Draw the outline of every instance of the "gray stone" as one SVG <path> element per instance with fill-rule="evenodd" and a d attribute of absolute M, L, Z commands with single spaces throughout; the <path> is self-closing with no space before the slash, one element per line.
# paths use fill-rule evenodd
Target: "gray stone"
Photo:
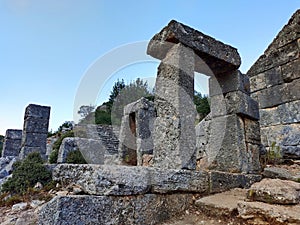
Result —
<path fill-rule="evenodd" d="M 286 64 L 281 67 L 282 71 L 282 76 L 284 81 L 286 82 L 290 82 L 294 80 L 295 79 L 300 78 L 300 72 L 299 74 L 300 68 L 300 59 L 298 59 Z"/>
<path fill-rule="evenodd" d="M 277 167 L 266 167 L 265 169 L 264 167 L 263 173 L 262 173 L 265 178 L 278 179 L 288 180 L 292 180 L 293 179 L 293 175 L 286 169 Z"/>
<path fill-rule="evenodd" d="M 181 44 L 176 44 L 170 50 L 159 66 L 157 78 L 156 82 L 155 105 L 157 112 L 157 116 L 154 127 L 154 166 L 156 167 L 172 169 L 195 169 L 196 163 L 195 121 L 196 112 L 193 101 L 194 89 L 194 54 L 191 49 L 185 47 Z"/>
<path fill-rule="evenodd" d="M 46 106 L 37 105 L 33 104 L 29 104 L 26 108 L 25 113 L 25 119 L 29 117 L 39 118 L 42 119 L 49 120 L 50 116 L 50 107 Z"/>
<path fill-rule="evenodd" d="M 203 69 L 202 60 L 206 63 L 213 72 L 215 74 L 219 74 L 228 72 L 236 70 L 241 64 L 241 60 L 239 55 L 236 49 L 204 34 L 174 20 L 172 20 L 166 27 L 152 38 L 148 46 L 147 53 L 152 56 L 161 60 L 165 58 L 171 48 L 177 43 L 181 43 L 190 48 L 202 59 L 201 63 L 197 64 L 197 59 L 196 64 L 195 71 L 203 73 Z"/>
<path fill-rule="evenodd" d="M 231 73 L 221 75 L 219 76 L 213 76 L 209 78 L 209 96 L 211 97 L 217 95 L 224 94 L 235 91 L 241 91 L 247 94 L 248 96 L 250 93 L 250 83 L 249 79 L 247 75 L 243 74 L 238 70 L 234 71 L 229 72 Z"/>
<path fill-rule="evenodd" d="M 252 93 L 266 88 L 266 80 L 265 75 L 264 73 L 260 73 L 256 75 L 251 77 L 250 80 L 251 87 L 251 91 Z"/>
<path fill-rule="evenodd" d="M 214 171 L 210 171 L 210 193 L 217 193 L 229 190 L 235 188 L 248 188 L 254 183 L 258 182 L 262 179 L 261 175 L 248 174 L 250 175 L 244 174 L 230 173 Z"/>
<path fill-rule="evenodd" d="M 300 145 L 296 146 L 283 146 L 282 149 L 281 153 L 282 153 L 283 158 L 292 159 L 300 159 Z"/>
<path fill-rule="evenodd" d="M 18 156 L 21 148 L 22 134 L 22 130 L 18 130 L 8 129 L 6 132 L 6 133 L 3 145 L 2 157 L 11 156 Z"/>
<path fill-rule="evenodd" d="M 196 157 L 198 161 L 199 160 L 206 154 L 207 150 L 207 146 L 209 141 L 210 133 L 211 114 L 210 114 L 204 118 L 196 127 L 196 143 L 197 153 Z"/>
<path fill-rule="evenodd" d="M 60 196 L 56 197 L 42 207 L 39 213 L 39 224 L 42 225 L 62 224 L 66 225 L 93 224 L 101 224 L 114 225 L 118 224 L 123 225 L 130 224 L 158 224 L 175 216 L 189 207 L 192 202 L 192 195 L 188 194 L 159 195 L 155 194 L 145 194 L 147 195 L 131 196 L 89 196 L 85 195 L 79 196 Z"/>
<path fill-rule="evenodd" d="M 193 192 L 198 193 L 204 193 L 208 191 L 209 187 L 209 176 L 207 172 L 203 171 L 175 170 L 168 170 L 156 168 L 146 167 L 111 166 L 89 165 L 60 164 L 54 169 L 53 174 L 54 179 L 63 183 L 66 185 L 73 184 L 80 186 L 84 192 L 93 195 L 133 195 L 151 193 L 166 193 L 185 192 L 189 193 Z"/>
<path fill-rule="evenodd" d="M 141 98 L 141 99 L 128 105 L 124 109 L 124 115 L 122 119 L 122 124 L 121 128 L 120 137 L 121 145 L 119 145 L 119 154 L 120 160 L 122 164 L 137 165 L 143 165 L 143 154 L 153 154 L 153 150 L 154 146 L 152 136 L 153 130 L 153 126 L 155 115 L 154 103 L 149 101 L 145 98 Z"/>
<path fill-rule="evenodd" d="M 300 224 L 300 209 L 299 205 L 293 206 L 287 205 L 289 206 L 283 205 L 274 205 L 261 202 L 251 202 L 241 201 L 237 203 L 238 215 L 239 217 L 246 220 L 248 224 L 296 224 Z"/>
<path fill-rule="evenodd" d="M 265 77 L 266 87 L 269 88 L 269 87 L 281 84 L 284 82 L 282 78 L 281 69 L 280 67 L 277 67 L 273 68 L 265 72 Z"/>
<path fill-rule="evenodd" d="M 58 163 L 65 163 L 67 158 L 67 155 L 72 151 L 80 150 L 80 151 L 87 162 L 93 164 L 104 164 L 104 162 L 105 148 L 100 140 L 89 139 L 85 138 L 76 138 L 70 137 L 64 139 L 60 147 L 58 155 Z"/>
<path fill-rule="evenodd" d="M 27 117 L 24 121 L 24 131 L 25 129 L 27 133 L 48 133 L 49 119 L 41 118 L 43 119 L 37 118 L 33 119 L 29 117 L 29 118 Z"/>
<path fill-rule="evenodd" d="M 26 107 L 24 121 L 24 126 L 22 138 L 22 146 L 20 154 L 20 158 L 22 159 L 32 152 L 39 152 L 46 161 L 46 149 L 48 129 L 49 123 L 50 111 L 50 107 L 31 104 Z"/>
<path fill-rule="evenodd" d="M 270 179 L 266 178 L 259 182 L 252 185 L 249 190 L 248 193 L 248 198 L 254 201 L 258 201 L 265 202 L 271 204 L 298 204 L 300 201 L 300 183 L 299 183 L 292 181 L 276 179 Z"/>

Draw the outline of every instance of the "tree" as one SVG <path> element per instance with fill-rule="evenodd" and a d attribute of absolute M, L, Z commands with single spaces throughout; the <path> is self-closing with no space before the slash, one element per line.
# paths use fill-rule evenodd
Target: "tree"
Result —
<path fill-rule="evenodd" d="M 196 105 L 196 109 L 200 117 L 200 121 L 210 113 L 210 107 L 208 97 L 204 95 L 203 97 L 202 94 L 196 91 L 194 93 L 194 104 Z"/>
<path fill-rule="evenodd" d="M 117 124 L 119 125 L 121 123 L 121 119 L 123 115 L 124 107 L 130 103 L 131 103 L 138 100 L 143 97 L 146 97 L 153 96 L 153 93 L 149 90 L 148 83 L 139 78 L 138 78 L 134 81 L 133 81 L 120 90 L 119 94 L 117 96 L 113 98 L 113 102 L 112 105 L 110 109 L 111 115 L 111 119 L 113 124 Z M 114 90 L 113 89 L 111 96 L 113 96 L 114 92 Z"/>
<path fill-rule="evenodd" d="M 82 105 L 78 111 L 78 115 L 79 113 L 82 118 L 83 118 L 87 117 L 90 113 L 94 111 L 95 107 L 96 106 L 88 105 L 90 106 L 86 105 Z"/>

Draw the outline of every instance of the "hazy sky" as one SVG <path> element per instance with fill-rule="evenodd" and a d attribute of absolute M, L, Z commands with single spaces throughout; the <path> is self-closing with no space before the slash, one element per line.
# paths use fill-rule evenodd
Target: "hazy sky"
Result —
<path fill-rule="evenodd" d="M 50 129 L 55 130 L 66 120 L 73 120 L 73 112 L 74 100 L 83 78 L 95 62 L 105 56 L 114 49 L 133 43 L 148 40 L 165 26 L 171 19 L 175 19 L 237 48 L 242 58 L 241 72 L 246 72 L 255 61 L 259 57 L 295 11 L 300 8 L 300 0 L 185 0 L 119 1 L 111 0 L 0 0 L 0 75 L 1 85 L 0 92 L 1 96 L 0 107 L 0 134 L 4 134 L 7 128 L 22 129 L 24 110 L 29 103 L 34 103 L 51 106 Z M 145 65 L 117 68 L 114 74 L 103 74 L 98 71 L 98 76 L 107 78 L 113 76 L 107 86 L 111 85 L 117 77 L 123 77 L 127 82 L 136 77 L 155 77 L 157 63 L 151 62 Z M 109 89 L 99 87 L 99 96 L 96 102 L 89 102 L 95 104 L 106 99 Z"/>

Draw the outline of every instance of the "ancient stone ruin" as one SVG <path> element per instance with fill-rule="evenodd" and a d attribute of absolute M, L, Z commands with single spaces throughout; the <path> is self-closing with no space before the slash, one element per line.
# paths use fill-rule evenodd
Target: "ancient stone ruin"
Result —
<path fill-rule="evenodd" d="M 31 104 L 25 109 L 24 123 L 20 156 L 21 159 L 25 158 L 29 153 L 34 152 L 39 152 L 42 157 L 46 159 L 46 147 L 48 131 L 50 112 L 50 107 Z"/>
<path fill-rule="evenodd" d="M 259 156 L 261 146 L 259 132 L 259 123 L 258 104 L 250 96 L 250 89 L 249 80 L 247 76 L 238 71 L 241 61 L 237 50 L 193 29 L 175 21 L 171 21 L 162 31 L 154 36 L 148 45 L 148 54 L 162 60 L 158 70 L 156 85 L 155 105 L 157 112 L 154 131 L 154 166 L 162 168 L 185 169 L 196 169 L 196 155 L 195 110 L 193 101 L 194 89 L 194 71 L 200 72 L 210 76 L 209 86 L 211 103 L 211 111 L 210 132 L 208 143 L 206 148 L 208 168 L 226 172 L 251 173 L 258 173 L 260 169 Z"/>
<path fill-rule="evenodd" d="M 259 105 L 261 135 L 262 143 L 266 148 L 267 151 L 274 151 L 279 150 L 284 158 L 300 159 L 300 115 L 299 111 L 300 107 L 300 43 L 299 35 L 300 31 L 300 14 L 298 10 L 292 17 L 269 46 L 262 56 L 261 55 L 247 73 L 250 78 L 251 88 L 251 96 L 258 101 Z"/>
<path fill-rule="evenodd" d="M 5 137 L 2 154 L 2 157 L 13 156 L 15 157 L 19 155 L 21 147 L 22 135 L 22 130 L 20 130 L 8 129 L 6 132 Z"/>

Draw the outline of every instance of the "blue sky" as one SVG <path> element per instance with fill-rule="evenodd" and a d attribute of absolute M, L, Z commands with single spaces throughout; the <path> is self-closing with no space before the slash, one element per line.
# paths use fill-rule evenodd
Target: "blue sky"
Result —
<path fill-rule="evenodd" d="M 95 61 L 114 49 L 131 43 L 148 40 L 165 26 L 171 19 L 175 19 L 237 48 L 242 58 L 241 72 L 246 72 L 255 61 L 259 57 L 295 11 L 300 8 L 300 0 L 212 0 L 208 1 L 196 0 L 155 0 L 149 1 L 81 0 L 0 0 L 0 74 L 1 84 L 0 92 L 1 96 L 0 107 L 0 134 L 4 134 L 7 128 L 22 129 L 24 112 L 26 106 L 30 103 L 48 105 L 52 107 L 50 123 L 50 129 L 55 130 L 66 120 L 73 120 L 73 107 L 76 94 L 82 80 L 86 73 Z M 113 78 L 124 77 L 127 82 L 136 77 L 147 76 L 155 76 L 157 63 L 153 62 L 144 66 L 140 65 L 125 69 L 120 68 L 117 74 L 111 74 Z M 109 91 L 102 88 L 97 102 L 89 102 L 93 105 L 105 99 Z M 108 76 L 102 75 L 100 70 L 99 76 Z"/>

